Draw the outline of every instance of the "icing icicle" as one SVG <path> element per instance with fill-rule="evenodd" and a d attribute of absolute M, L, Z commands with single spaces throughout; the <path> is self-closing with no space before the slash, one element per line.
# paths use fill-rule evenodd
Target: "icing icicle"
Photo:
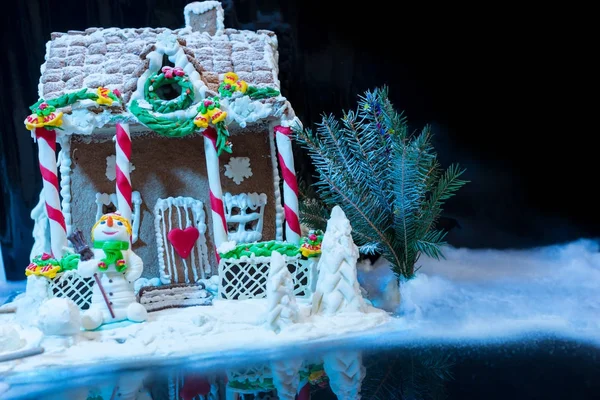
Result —
<path fill-rule="evenodd" d="M 61 188 L 60 193 L 62 197 L 62 211 L 65 221 L 67 235 L 70 235 L 72 229 L 71 222 L 71 169 L 72 161 L 70 155 L 70 136 L 64 136 L 59 141 L 61 148 L 59 155 L 60 183 Z"/>

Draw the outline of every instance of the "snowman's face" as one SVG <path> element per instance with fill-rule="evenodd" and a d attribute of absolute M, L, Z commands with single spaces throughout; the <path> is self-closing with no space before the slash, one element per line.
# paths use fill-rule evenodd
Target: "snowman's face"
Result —
<path fill-rule="evenodd" d="M 99 223 L 94 230 L 94 240 L 99 241 L 129 241 L 129 235 L 125 226 L 124 223 L 109 216 L 109 217 Z"/>

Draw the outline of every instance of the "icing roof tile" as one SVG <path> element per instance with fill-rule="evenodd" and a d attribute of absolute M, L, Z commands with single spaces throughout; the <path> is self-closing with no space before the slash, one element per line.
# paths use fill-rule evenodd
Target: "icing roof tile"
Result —
<path fill-rule="evenodd" d="M 46 61 L 42 69 L 39 96 L 45 99 L 55 98 L 67 92 L 85 87 L 95 89 L 99 86 L 120 90 L 127 102 L 136 87 L 137 79 L 147 67 L 146 55 L 150 47 L 156 43 L 158 33 L 170 32 L 176 35 L 188 56 L 188 60 L 193 63 L 210 89 L 216 91 L 219 83 L 219 75 L 233 70 L 251 85 L 259 86 L 269 86 L 279 89 L 279 82 L 277 76 L 277 40 L 274 32 L 262 30 L 256 32 L 231 29 L 224 29 L 223 33 L 212 36 L 205 32 L 197 32 L 187 28 L 172 30 L 165 28 L 120 29 L 116 28 L 89 28 L 84 31 L 70 31 L 66 33 L 52 33 L 50 41 L 47 46 Z"/>

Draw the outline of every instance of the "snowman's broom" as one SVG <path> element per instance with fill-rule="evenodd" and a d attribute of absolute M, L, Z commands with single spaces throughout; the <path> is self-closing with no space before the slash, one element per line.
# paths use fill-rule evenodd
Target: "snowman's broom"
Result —
<path fill-rule="evenodd" d="M 80 230 L 74 230 L 72 234 L 68 236 L 69 241 L 73 244 L 75 252 L 79 253 L 81 261 L 86 261 L 93 258 L 93 253 L 85 241 L 83 234 Z M 108 309 L 112 318 L 115 318 L 115 315 L 109 300 L 99 278 L 98 274 L 95 272 L 93 276 L 98 286 Z"/>

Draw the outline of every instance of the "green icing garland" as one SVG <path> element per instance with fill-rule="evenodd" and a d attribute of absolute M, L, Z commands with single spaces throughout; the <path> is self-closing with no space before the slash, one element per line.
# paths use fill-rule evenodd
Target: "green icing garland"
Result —
<path fill-rule="evenodd" d="M 217 133 L 216 145 L 217 153 L 219 157 L 222 153 L 224 151 L 231 154 L 232 152 L 232 148 L 230 144 L 227 139 L 229 138 L 229 132 L 224 122 L 218 122 L 215 126 Z"/>
<path fill-rule="evenodd" d="M 249 86 L 245 94 L 249 96 L 253 100 L 269 98 L 279 96 L 280 92 L 272 88 L 268 87 L 262 88 L 258 88 L 253 86 Z"/>
<path fill-rule="evenodd" d="M 88 92 L 88 88 L 84 88 L 78 91 L 65 94 L 58 97 L 54 99 L 48 100 L 40 99 L 33 105 L 30 108 L 31 111 L 39 115 L 47 116 L 53 110 L 47 107 L 41 109 L 39 108 L 44 102 L 49 106 L 56 108 L 60 108 L 68 106 L 73 104 L 81 100 L 87 99 L 95 101 L 98 99 L 98 95 L 94 93 Z M 116 97 L 112 100 L 118 100 Z"/>
<path fill-rule="evenodd" d="M 131 104 L 130 109 L 131 113 L 135 115 L 140 122 L 160 135 L 173 138 L 188 136 L 199 129 L 194 124 L 193 119 L 173 119 L 154 115 L 149 111 L 139 106 L 137 100 L 133 100 Z"/>
<path fill-rule="evenodd" d="M 266 378 L 261 381 L 257 381 L 253 382 L 247 379 L 243 381 L 232 380 L 227 383 L 230 388 L 241 390 L 254 390 L 267 391 L 275 389 L 274 383 L 272 378 Z"/>
<path fill-rule="evenodd" d="M 131 104 L 130 109 L 131 113 L 135 115 L 141 123 L 151 129 L 155 132 L 162 136 L 173 138 L 183 137 L 202 130 L 204 128 L 198 128 L 194 123 L 194 119 L 173 119 L 153 114 L 148 110 L 141 107 L 136 99 Z M 228 144 L 229 133 L 224 121 L 215 124 L 214 127 L 217 132 L 216 146 L 218 157 L 224 151 L 228 153 L 233 152 L 229 143 Z M 200 112 L 204 104 L 201 102 L 198 108 L 198 112 Z"/>
<path fill-rule="evenodd" d="M 193 86 L 186 74 L 182 76 L 174 75 L 168 79 L 164 73 L 160 73 L 155 73 L 147 79 L 144 88 L 144 92 L 145 100 L 149 102 L 152 106 L 154 111 L 158 113 L 167 113 L 175 111 L 187 109 L 193 102 L 194 92 Z M 177 97 L 175 99 L 169 100 L 160 99 L 156 93 L 156 90 L 161 87 L 170 84 L 177 84 L 181 89 L 181 94 Z"/>
<path fill-rule="evenodd" d="M 276 241 L 268 241 L 266 242 L 262 242 L 246 244 L 239 244 L 232 250 L 226 253 L 219 255 L 223 258 L 231 258 L 238 259 L 244 256 L 249 257 L 253 255 L 258 256 L 271 256 L 272 252 L 276 251 L 283 255 L 291 257 L 297 256 L 300 252 L 299 248 L 297 245 L 289 243 Z"/>

